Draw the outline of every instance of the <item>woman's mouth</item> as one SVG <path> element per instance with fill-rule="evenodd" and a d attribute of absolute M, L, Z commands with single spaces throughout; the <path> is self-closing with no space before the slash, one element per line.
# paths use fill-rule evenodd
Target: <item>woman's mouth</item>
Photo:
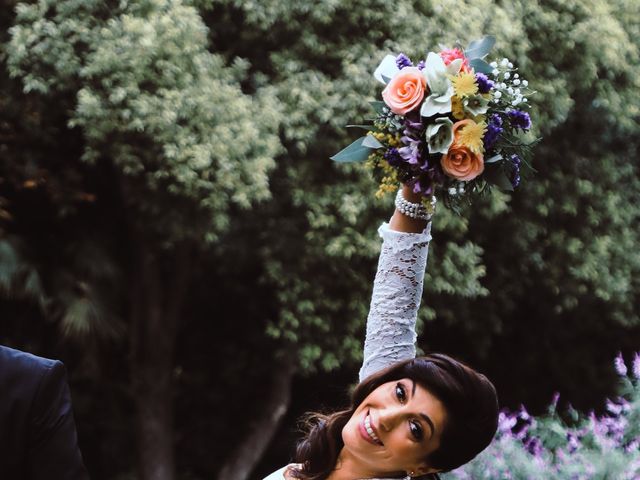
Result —
<path fill-rule="evenodd" d="M 369 412 L 367 412 L 364 418 L 360 423 L 359 428 L 361 435 L 364 439 L 370 443 L 381 446 L 384 444 L 380 440 L 371 422 L 371 418 Z"/>

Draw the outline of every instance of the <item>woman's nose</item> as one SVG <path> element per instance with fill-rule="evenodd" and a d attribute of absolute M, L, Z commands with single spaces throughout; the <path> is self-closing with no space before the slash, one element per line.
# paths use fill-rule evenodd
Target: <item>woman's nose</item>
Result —
<path fill-rule="evenodd" d="M 392 430 L 397 423 L 401 413 L 399 407 L 388 407 L 379 411 L 379 417 L 378 415 L 379 423 L 379 427 L 383 430 L 388 432 L 388 431 Z"/>

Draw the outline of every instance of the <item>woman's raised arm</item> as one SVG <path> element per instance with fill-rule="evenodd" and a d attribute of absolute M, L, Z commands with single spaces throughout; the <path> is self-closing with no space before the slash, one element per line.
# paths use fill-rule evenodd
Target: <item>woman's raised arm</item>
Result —
<path fill-rule="evenodd" d="M 368 376 L 398 361 L 415 357 L 416 351 L 415 345 L 416 337 L 415 325 L 422 292 L 430 235 L 430 223 L 425 220 L 411 218 L 396 209 L 389 223 L 381 226 L 378 231 L 383 240 L 367 323 L 364 350 L 364 359 L 359 377 L 361 381 Z M 405 185 L 402 190 L 404 198 L 410 202 L 419 202 L 419 198 Z"/>

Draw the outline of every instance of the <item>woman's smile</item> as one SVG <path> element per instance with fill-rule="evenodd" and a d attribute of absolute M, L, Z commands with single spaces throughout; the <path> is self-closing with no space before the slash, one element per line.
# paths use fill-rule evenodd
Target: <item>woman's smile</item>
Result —
<path fill-rule="evenodd" d="M 368 442 L 379 446 L 383 446 L 383 444 L 379 438 L 377 431 L 371 419 L 370 410 L 367 410 L 362 420 L 359 424 L 359 430 L 362 437 Z"/>

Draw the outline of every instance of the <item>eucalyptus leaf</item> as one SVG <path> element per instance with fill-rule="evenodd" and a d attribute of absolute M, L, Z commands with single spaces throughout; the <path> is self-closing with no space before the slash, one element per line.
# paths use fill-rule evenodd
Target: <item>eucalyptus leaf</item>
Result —
<path fill-rule="evenodd" d="M 366 135 L 362 143 L 362 146 L 374 149 L 383 148 L 384 148 L 384 145 L 377 140 L 376 138 L 371 135 Z"/>
<path fill-rule="evenodd" d="M 465 55 L 469 60 L 482 58 L 488 54 L 493 47 L 496 41 L 495 37 L 491 36 L 484 36 L 483 38 L 471 42 L 465 51 Z"/>
<path fill-rule="evenodd" d="M 486 62 L 483 60 L 479 58 L 475 58 L 471 60 L 470 59 L 469 65 L 476 71 L 474 72 L 478 72 L 486 74 L 490 74 L 493 72 L 493 68 Z"/>
<path fill-rule="evenodd" d="M 368 135 L 359 138 L 351 144 L 330 158 L 334 161 L 342 163 L 359 162 L 366 160 L 372 152 L 372 148 L 363 146 L 363 142 L 367 139 Z"/>
<path fill-rule="evenodd" d="M 383 109 L 387 106 L 386 105 L 384 101 L 371 101 L 370 104 L 372 106 L 376 113 L 381 114 L 383 113 Z"/>

